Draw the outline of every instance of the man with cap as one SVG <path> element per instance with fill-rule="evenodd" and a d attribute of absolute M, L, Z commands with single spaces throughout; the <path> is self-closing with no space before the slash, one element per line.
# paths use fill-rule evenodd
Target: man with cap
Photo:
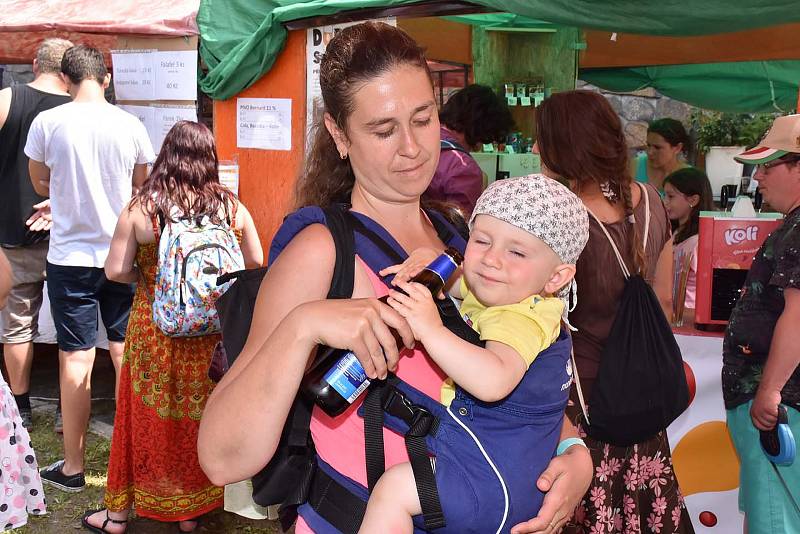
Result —
<path fill-rule="evenodd" d="M 756 165 L 755 179 L 764 199 L 771 207 L 785 215 L 784 223 L 767 238 L 755 256 L 736 306 L 732 313 L 724 338 L 722 383 L 729 430 L 741 462 L 739 502 L 750 534 L 800 532 L 800 513 L 795 496 L 800 495 L 800 461 L 787 466 L 774 466 L 765 455 L 760 444 L 760 431 L 772 430 L 778 421 L 778 406 L 783 405 L 788 413 L 788 423 L 794 435 L 800 437 L 800 337 L 796 333 L 800 320 L 800 114 L 778 117 L 758 146 L 737 156 L 737 161 Z"/>

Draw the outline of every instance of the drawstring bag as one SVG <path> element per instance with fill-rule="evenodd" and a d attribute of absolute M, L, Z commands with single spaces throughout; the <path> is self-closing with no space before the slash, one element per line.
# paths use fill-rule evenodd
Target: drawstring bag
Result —
<path fill-rule="evenodd" d="M 601 221 L 589 210 L 605 234 L 616 256 L 626 281 L 617 314 L 601 354 L 600 365 L 587 410 L 578 381 L 578 392 L 586 422 L 588 435 L 597 440 L 617 446 L 628 446 L 645 441 L 662 431 L 688 407 L 689 395 L 681 352 L 654 291 L 641 275 L 630 273 L 615 243 Z M 644 241 L 645 248 L 649 231 L 650 213 L 648 192 L 642 187 L 646 210 Z"/>

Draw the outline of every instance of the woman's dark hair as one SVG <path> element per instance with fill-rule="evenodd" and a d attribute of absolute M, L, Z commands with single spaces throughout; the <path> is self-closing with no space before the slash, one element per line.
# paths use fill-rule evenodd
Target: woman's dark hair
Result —
<path fill-rule="evenodd" d="M 690 138 L 683 125 L 680 121 L 670 118 L 663 118 L 652 121 L 648 127 L 648 133 L 654 133 L 659 135 L 667 141 L 670 145 L 675 146 L 681 144 L 684 151 L 688 150 L 690 146 Z"/>
<path fill-rule="evenodd" d="M 633 208 L 631 193 L 632 178 L 629 171 L 627 145 L 619 117 L 605 98 L 596 92 L 577 90 L 557 93 L 544 100 L 536 110 L 535 117 L 537 141 L 542 163 L 549 169 L 564 179 L 574 181 L 578 192 L 584 182 L 593 181 L 599 185 L 607 184 L 622 200 L 627 221 L 632 220 Z M 632 224 L 633 236 L 631 240 L 631 250 L 637 272 L 644 272 L 645 261 L 642 241 L 637 225 Z"/>
<path fill-rule="evenodd" d="M 179 121 L 170 130 L 165 138 L 161 149 L 148 178 L 136 194 L 136 199 L 148 216 L 162 215 L 169 221 L 174 221 L 175 209 L 181 214 L 191 214 L 195 216 L 208 215 L 214 222 L 221 222 L 220 211 L 225 208 L 226 213 L 236 200 L 232 192 L 219 182 L 218 171 L 218 159 L 212 132 L 203 124 L 187 121 Z"/>
<path fill-rule="evenodd" d="M 320 64 L 320 83 L 324 108 L 342 131 L 346 133 L 347 121 L 353 110 L 355 93 L 361 85 L 399 65 L 412 65 L 424 70 L 430 81 L 431 75 L 422 48 L 404 31 L 384 23 L 366 22 L 340 30 L 329 43 Z M 348 202 L 355 180 L 349 160 L 342 160 L 320 114 L 313 129 L 311 148 L 306 159 L 305 168 L 296 185 L 296 207 L 311 205 L 325 206 L 338 202 Z"/>
<path fill-rule="evenodd" d="M 462 133 L 468 145 L 474 146 L 480 143 L 490 143 L 496 141 L 504 141 L 514 127 L 514 121 L 505 101 L 499 98 L 491 88 L 486 86 L 474 84 L 466 87 L 453 94 L 439 112 L 440 122 L 455 132 Z"/>
<path fill-rule="evenodd" d="M 683 226 L 678 226 L 673 220 L 673 228 L 675 232 L 674 243 L 679 244 L 699 232 L 699 217 L 701 211 L 709 211 L 714 210 L 712 189 L 706 173 L 701 170 L 691 167 L 686 167 L 669 174 L 664 180 L 664 185 L 670 184 L 681 193 L 687 196 L 698 195 L 699 199 L 698 203 L 694 205 L 687 223 Z"/>

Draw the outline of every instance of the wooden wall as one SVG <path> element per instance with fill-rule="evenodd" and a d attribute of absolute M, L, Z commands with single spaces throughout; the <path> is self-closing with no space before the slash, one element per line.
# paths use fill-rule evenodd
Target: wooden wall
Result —
<path fill-rule="evenodd" d="M 253 85 L 238 95 L 238 97 L 273 98 L 292 98 L 291 151 L 249 149 L 237 148 L 236 115 L 236 97 L 223 101 L 214 101 L 214 130 L 220 160 L 228 160 L 238 156 L 240 179 L 239 193 L 242 201 L 252 214 L 262 243 L 266 251 L 283 218 L 292 207 L 294 186 L 301 166 L 305 149 L 306 91 L 306 66 L 305 62 L 306 30 L 290 31 L 286 45 L 271 70 Z"/>

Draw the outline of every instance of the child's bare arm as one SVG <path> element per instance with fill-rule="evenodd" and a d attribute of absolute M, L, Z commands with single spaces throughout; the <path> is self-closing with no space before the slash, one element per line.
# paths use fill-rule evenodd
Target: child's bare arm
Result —
<path fill-rule="evenodd" d="M 391 291 L 388 303 L 394 308 L 408 321 L 416 338 L 423 343 L 427 351 L 446 374 L 462 387 L 477 398 L 486 402 L 493 402 L 504 398 L 519 384 L 526 370 L 525 362 L 516 350 L 500 342 L 488 341 L 485 348 L 478 347 L 458 337 L 443 326 L 429 291 L 423 285 L 402 281 L 396 285 L 408 294 Z"/>

